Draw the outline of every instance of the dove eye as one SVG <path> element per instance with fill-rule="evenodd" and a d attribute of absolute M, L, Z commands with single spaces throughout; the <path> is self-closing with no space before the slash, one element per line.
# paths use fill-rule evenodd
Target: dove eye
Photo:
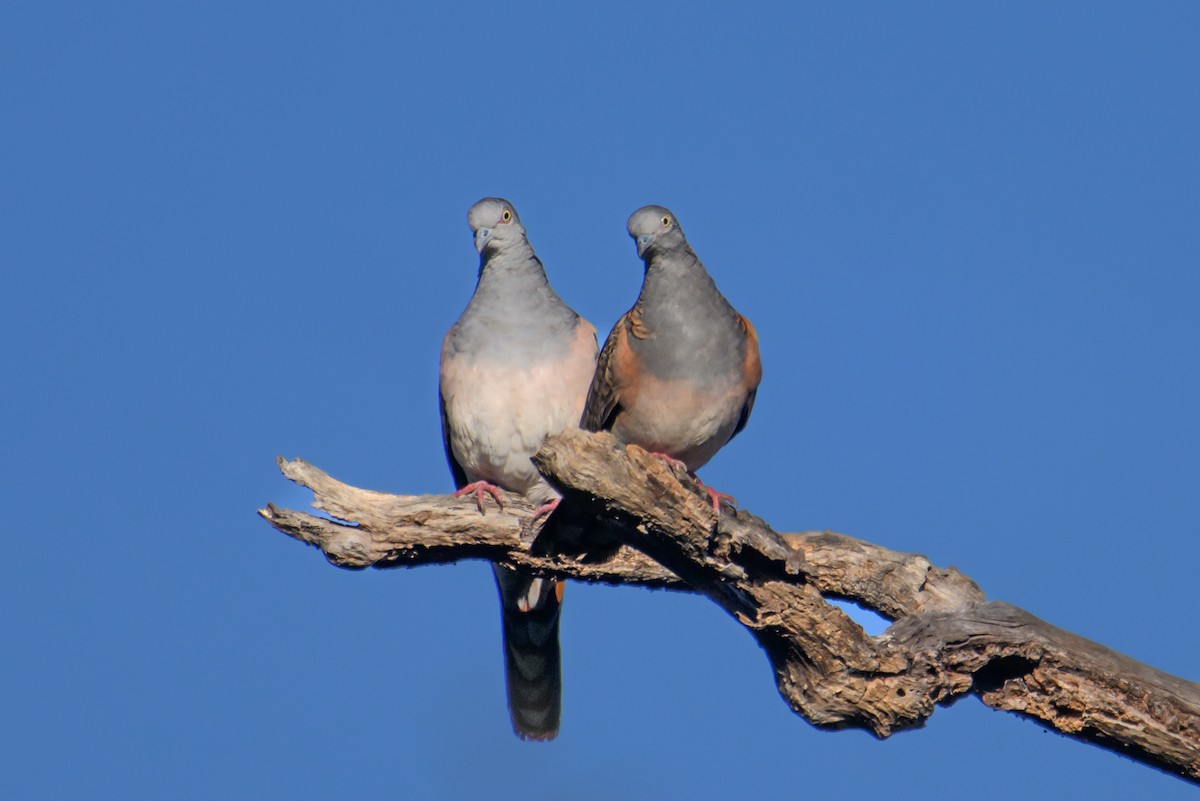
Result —
<path fill-rule="evenodd" d="M 665 227 L 669 227 L 671 220 L 670 216 L 664 215 L 661 219 L 661 224 Z"/>
<path fill-rule="evenodd" d="M 509 222 L 512 217 L 512 212 L 507 209 L 503 211 L 502 218 L 503 222 Z"/>

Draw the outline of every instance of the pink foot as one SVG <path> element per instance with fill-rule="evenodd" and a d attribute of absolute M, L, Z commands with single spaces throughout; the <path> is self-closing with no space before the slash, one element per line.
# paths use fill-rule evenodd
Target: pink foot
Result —
<path fill-rule="evenodd" d="M 561 499 L 559 498 L 538 507 L 534 512 L 531 518 L 531 523 L 536 522 L 540 517 L 548 515 L 554 511 L 559 506 Z"/>
<path fill-rule="evenodd" d="M 665 453 L 661 452 L 650 451 L 649 454 L 664 461 L 673 469 L 683 470 L 683 472 L 687 472 L 687 467 L 685 463 Z"/>
<path fill-rule="evenodd" d="M 484 507 L 484 494 L 486 493 L 492 496 L 500 509 L 503 509 L 503 504 L 499 494 L 500 487 L 485 481 L 477 481 L 466 485 L 455 492 L 453 496 L 458 497 L 471 493 L 474 493 L 477 506 L 481 514 L 485 514 Z"/>
<path fill-rule="evenodd" d="M 721 511 L 721 503 L 726 503 L 733 509 L 737 509 L 737 501 L 735 497 L 729 494 L 718 491 L 707 485 L 694 474 L 692 476 L 708 496 L 711 501 L 714 512 L 719 516 Z"/>

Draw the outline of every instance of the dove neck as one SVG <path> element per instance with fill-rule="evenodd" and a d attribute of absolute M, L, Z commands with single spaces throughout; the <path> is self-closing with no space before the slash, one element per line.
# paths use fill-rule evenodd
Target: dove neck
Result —
<path fill-rule="evenodd" d="M 705 297 L 710 296 L 715 289 L 715 284 L 694 252 L 689 246 L 662 253 L 655 253 L 647 260 L 642 291 L 643 298 L 673 298 L 681 300 L 688 296 Z"/>
<path fill-rule="evenodd" d="M 493 291 L 527 291 L 531 289 L 548 285 L 548 281 L 543 265 L 528 244 L 524 243 L 524 247 L 512 246 L 498 252 L 486 253 L 481 257 L 476 290 Z"/>
<path fill-rule="evenodd" d="M 649 260 L 638 303 L 644 323 L 649 330 L 661 332 L 687 332 L 688 338 L 697 335 L 697 321 L 705 321 L 713 324 L 702 327 L 711 335 L 720 320 L 726 320 L 735 312 L 718 290 L 713 280 L 690 247 L 670 254 L 661 254 Z"/>

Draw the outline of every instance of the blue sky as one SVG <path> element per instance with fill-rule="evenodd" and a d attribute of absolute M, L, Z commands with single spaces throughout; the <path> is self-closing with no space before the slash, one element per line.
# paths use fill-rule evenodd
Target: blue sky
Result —
<path fill-rule="evenodd" d="M 706 468 L 703 477 L 782 530 L 831 528 L 960 567 L 990 594 L 1179 676 L 1200 678 L 1196 620 L 1200 467 L 1200 155 L 1198 6 L 1082 3 L 788 4 L 742 11 L 693 3 L 608 3 L 577 10 L 520 4 L 6 4 L 0 12 L 0 250 L 3 351 L 4 635 L 0 795 L 12 798 L 721 798 L 783 795 L 928 798 L 931 786 L 974 797 L 1186 798 L 1193 787 L 965 699 L 935 714 L 925 729 L 880 742 L 860 732 L 820 733 L 787 710 L 751 637 L 698 597 L 571 585 L 564 616 L 564 728 L 552 745 L 518 743 L 506 720 L 496 596 L 486 564 L 351 574 L 254 517 L 267 501 L 302 509 L 309 499 L 276 473 L 275 455 L 302 456 L 351 484 L 404 493 L 450 490 L 436 414 L 436 360 L 441 337 L 469 300 L 477 266 L 465 210 L 485 194 L 513 200 L 559 293 L 603 332 L 634 301 L 642 272 L 624 220 L 646 202 L 671 207 L 725 294 L 759 329 L 765 374 L 750 427 Z"/>

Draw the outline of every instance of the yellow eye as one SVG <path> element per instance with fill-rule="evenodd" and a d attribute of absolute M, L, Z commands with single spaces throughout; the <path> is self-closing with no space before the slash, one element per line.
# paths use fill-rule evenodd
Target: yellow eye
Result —
<path fill-rule="evenodd" d="M 512 217 L 512 212 L 506 209 L 502 214 L 502 218 L 504 222 L 509 222 Z"/>
<path fill-rule="evenodd" d="M 670 216 L 664 215 L 661 219 L 661 223 L 663 227 L 669 227 L 671 220 Z"/>

